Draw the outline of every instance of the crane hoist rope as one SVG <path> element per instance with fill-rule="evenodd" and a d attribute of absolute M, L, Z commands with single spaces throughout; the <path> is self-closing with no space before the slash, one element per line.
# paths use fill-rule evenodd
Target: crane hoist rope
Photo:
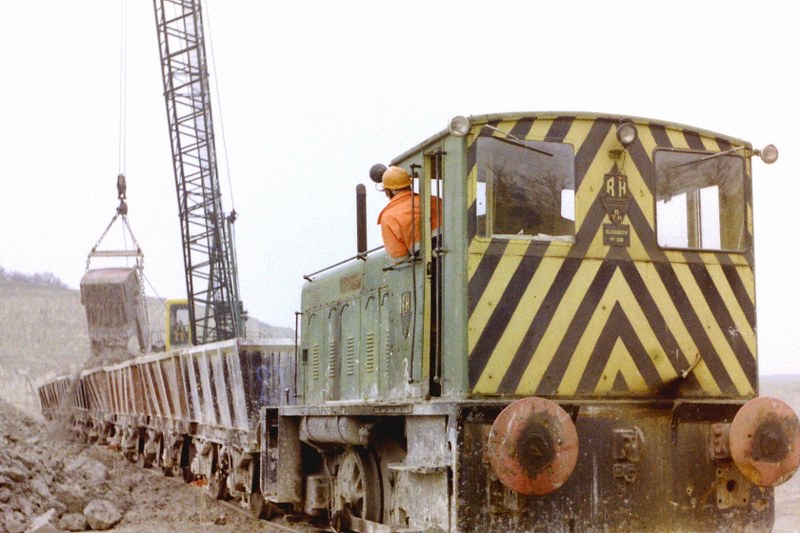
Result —
<path fill-rule="evenodd" d="M 119 204 L 113 217 L 101 236 L 97 241 L 87 257 L 86 270 L 90 270 L 90 265 L 92 258 L 99 257 L 117 257 L 136 258 L 136 268 L 143 271 L 144 265 L 144 255 L 130 227 L 127 217 L 128 212 L 126 179 L 123 174 L 119 174 L 116 181 Z M 123 230 L 123 237 L 129 236 L 133 244 L 133 250 L 128 250 L 126 247 L 121 250 L 99 250 L 98 248 L 116 221 L 120 216 L 121 218 L 124 230 L 127 230 L 127 234 Z"/>
<path fill-rule="evenodd" d="M 220 128 L 220 136 L 222 144 L 225 168 L 226 182 L 227 180 L 231 209 L 230 217 L 234 222 L 237 217 L 234 200 L 230 168 L 222 109 L 219 82 L 217 81 L 215 94 Z M 208 29 L 208 40 L 211 63 L 211 74 L 214 79 L 219 80 L 216 67 L 215 51 L 213 41 L 213 35 L 210 22 L 211 17 L 207 2 L 202 2 L 206 13 L 206 25 Z"/>
<path fill-rule="evenodd" d="M 126 171 L 126 151 L 127 129 L 127 42 L 128 38 L 127 25 L 127 0 L 123 0 L 121 5 L 120 26 L 120 43 L 119 106 L 118 129 L 118 171 L 119 175 L 124 175 Z"/>

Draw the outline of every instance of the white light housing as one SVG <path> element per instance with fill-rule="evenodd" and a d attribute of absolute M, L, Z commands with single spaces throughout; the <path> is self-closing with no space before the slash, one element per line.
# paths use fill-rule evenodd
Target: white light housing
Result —
<path fill-rule="evenodd" d="M 759 153 L 760 157 L 765 164 L 771 164 L 777 161 L 779 153 L 777 147 L 772 144 L 767 144 Z"/>
<path fill-rule="evenodd" d="M 469 121 L 466 117 L 462 116 L 454 116 L 450 121 L 448 127 L 449 132 L 453 135 L 458 137 L 462 137 L 466 136 L 469 131 L 470 127 Z"/>
<path fill-rule="evenodd" d="M 617 138 L 622 145 L 626 147 L 637 139 L 638 135 L 637 129 L 632 123 L 628 122 L 622 122 L 617 128 L 616 134 Z"/>

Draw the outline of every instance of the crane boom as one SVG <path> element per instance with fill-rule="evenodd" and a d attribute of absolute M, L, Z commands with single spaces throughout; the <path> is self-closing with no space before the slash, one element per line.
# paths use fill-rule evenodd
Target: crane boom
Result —
<path fill-rule="evenodd" d="M 154 0 L 154 5 L 161 63 L 163 86 L 168 120 L 183 246 L 184 267 L 189 308 L 192 344 L 202 344 L 244 335 L 244 314 L 239 296 L 232 227 L 236 211 L 227 216 L 223 212 L 218 176 L 208 75 L 200 0 Z"/>

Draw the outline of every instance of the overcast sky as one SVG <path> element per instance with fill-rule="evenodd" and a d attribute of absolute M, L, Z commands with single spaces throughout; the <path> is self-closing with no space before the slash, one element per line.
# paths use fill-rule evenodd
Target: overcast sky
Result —
<path fill-rule="evenodd" d="M 775 166 L 754 161 L 759 354 L 763 373 L 800 373 L 800 328 L 798 323 L 800 238 L 794 220 L 800 153 L 797 65 L 800 37 L 789 1 L 662 2 L 536 1 L 270 2 L 207 0 L 207 37 L 213 45 L 213 80 L 222 106 L 214 114 L 225 208 L 236 208 L 241 295 L 250 314 L 273 325 L 293 326 L 304 275 L 355 253 L 355 184 L 367 182 L 371 248 L 381 243 L 375 220 L 386 200 L 369 186 L 367 171 L 375 162 L 385 162 L 441 129 L 453 115 L 536 110 L 598 111 L 670 120 L 746 139 L 759 147 L 772 142 L 782 151 Z M 53 273 L 77 289 L 88 253 L 116 211 L 116 174 L 123 169 L 128 181 L 129 222 L 145 254 L 145 273 L 160 297 L 182 297 L 185 292 L 176 201 L 152 1 L 130 1 L 127 6 L 126 146 L 124 160 L 119 156 L 122 0 L 23 1 L 0 0 L 0 265 L 9 270 Z"/>

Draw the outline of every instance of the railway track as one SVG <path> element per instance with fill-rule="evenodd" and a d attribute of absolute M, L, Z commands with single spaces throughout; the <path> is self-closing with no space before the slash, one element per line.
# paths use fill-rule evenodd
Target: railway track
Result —
<path fill-rule="evenodd" d="M 163 476 L 160 472 L 154 469 L 138 468 L 144 475 L 157 482 L 174 486 L 176 490 L 191 490 L 197 494 L 204 507 L 216 505 L 240 517 L 248 522 L 248 531 L 255 531 L 265 533 L 330 533 L 334 530 L 314 526 L 305 522 L 283 524 L 273 521 L 256 519 L 247 508 L 242 507 L 233 501 L 215 499 L 206 493 L 204 486 L 191 483 L 186 483 L 179 478 Z M 220 517 L 220 524 L 224 524 L 228 519 L 224 515 Z"/>

